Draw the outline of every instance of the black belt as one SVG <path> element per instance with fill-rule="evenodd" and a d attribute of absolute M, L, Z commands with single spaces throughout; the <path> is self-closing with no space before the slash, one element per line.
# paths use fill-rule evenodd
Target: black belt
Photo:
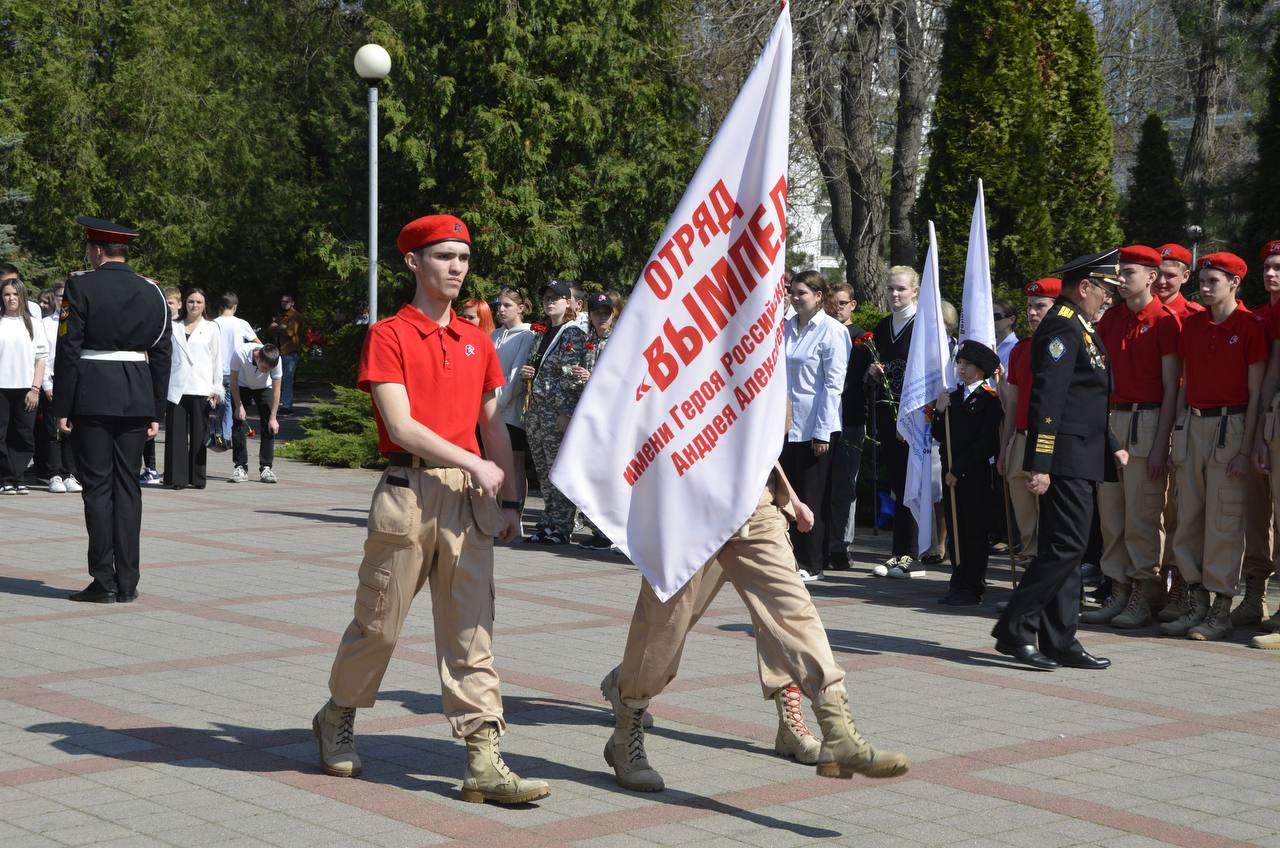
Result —
<path fill-rule="evenodd" d="M 395 467 L 430 468 L 447 468 L 455 466 L 447 465 L 424 459 L 415 455 L 405 452 L 394 452 L 386 455 L 389 465 Z"/>
<path fill-rule="evenodd" d="M 1134 412 L 1142 410 L 1156 410 L 1161 408 L 1161 403 L 1157 402 L 1135 402 L 1131 403 L 1111 403 L 1109 408 L 1113 411 L 1129 411 Z"/>
<path fill-rule="evenodd" d="M 1218 417 L 1246 413 L 1248 408 L 1246 404 L 1245 405 L 1229 406 L 1202 408 L 1194 407 L 1189 407 L 1190 414 L 1199 417 Z"/>

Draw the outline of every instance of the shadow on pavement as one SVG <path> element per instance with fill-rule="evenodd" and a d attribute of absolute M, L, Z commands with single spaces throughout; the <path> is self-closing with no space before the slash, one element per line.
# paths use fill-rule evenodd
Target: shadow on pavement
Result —
<path fill-rule="evenodd" d="M 265 510 L 254 510 L 255 514 L 275 515 L 315 522 L 344 525 L 363 528 L 367 527 L 367 510 L 358 511 L 359 515 L 346 516 L 329 514 L 333 512 L 357 512 L 353 510 L 330 510 L 329 513 L 263 509 Z"/>
<path fill-rule="evenodd" d="M 63 587 L 51 586 L 39 580 L 0 576 L 0 594 L 6 594 L 22 596 L 65 599 L 69 592 L 76 590 Z"/>

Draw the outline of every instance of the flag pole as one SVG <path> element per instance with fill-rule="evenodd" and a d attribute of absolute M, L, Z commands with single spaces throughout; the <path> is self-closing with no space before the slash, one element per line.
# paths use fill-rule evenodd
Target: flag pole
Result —
<path fill-rule="evenodd" d="M 959 529 L 955 488 L 947 485 L 944 477 L 943 484 L 950 492 L 949 502 L 950 501 L 952 517 L 952 526 L 948 537 L 952 547 L 954 570 L 959 571 L 961 567 L 961 560 L 959 546 Z M 952 450 L 951 427 L 951 415 L 945 414 L 944 425 L 948 462 L 949 474 L 953 464 L 954 454 Z M 947 413 L 951 412 L 949 406 Z"/>

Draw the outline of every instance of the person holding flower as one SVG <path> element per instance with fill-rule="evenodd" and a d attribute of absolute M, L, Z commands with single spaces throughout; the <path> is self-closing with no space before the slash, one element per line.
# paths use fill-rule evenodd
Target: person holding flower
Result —
<path fill-rule="evenodd" d="M 568 543 L 574 528 L 577 507 L 551 483 L 550 473 L 572 413 L 578 401 L 584 384 L 573 373 L 573 368 L 582 366 L 586 352 L 587 333 L 575 323 L 576 313 L 571 303 L 571 288 L 568 282 L 553 280 L 542 287 L 541 295 L 546 324 L 531 352 L 530 361 L 520 370 L 520 376 L 527 381 L 528 405 L 525 420 L 528 438 L 545 505 L 542 519 L 526 541 L 535 544 L 560 545 Z"/>

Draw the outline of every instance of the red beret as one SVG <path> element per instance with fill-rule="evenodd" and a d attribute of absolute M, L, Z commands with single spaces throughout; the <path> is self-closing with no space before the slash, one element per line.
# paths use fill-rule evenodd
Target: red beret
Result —
<path fill-rule="evenodd" d="M 1280 240 L 1274 240 L 1267 243 L 1259 252 L 1259 258 L 1264 261 L 1265 261 L 1267 257 L 1275 255 L 1280 255 Z"/>
<path fill-rule="evenodd" d="M 1160 253 L 1155 249 L 1141 245 L 1135 245 L 1120 248 L 1118 262 L 1122 264 L 1134 264 L 1151 267 L 1158 267 L 1162 261 Z"/>
<path fill-rule="evenodd" d="M 1056 298 L 1061 295 L 1062 281 L 1058 278 L 1049 277 L 1037 280 L 1028 284 L 1024 288 L 1024 294 L 1028 297 L 1045 297 Z"/>
<path fill-rule="evenodd" d="M 1163 245 L 1157 249 L 1162 260 L 1172 260 L 1180 262 L 1189 267 L 1192 263 L 1191 253 L 1184 247 L 1177 244 L 1172 243 Z"/>
<path fill-rule="evenodd" d="M 425 246 L 445 241 L 454 240 L 470 244 L 469 232 L 464 221 L 451 215 L 438 214 L 421 217 L 405 225 L 397 238 L 397 248 L 401 254 L 406 254 Z"/>
<path fill-rule="evenodd" d="M 1247 272 L 1247 265 L 1240 257 L 1228 252 L 1216 252 L 1200 257 L 1197 268 L 1202 269 L 1210 268 L 1220 270 L 1230 275 L 1244 277 Z"/>

